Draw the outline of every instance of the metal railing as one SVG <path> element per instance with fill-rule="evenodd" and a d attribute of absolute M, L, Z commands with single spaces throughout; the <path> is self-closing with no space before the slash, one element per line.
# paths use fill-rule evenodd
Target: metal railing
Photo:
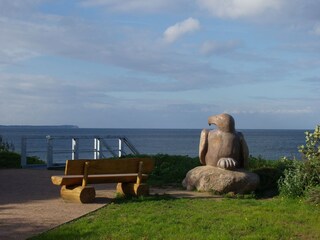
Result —
<path fill-rule="evenodd" d="M 59 165 L 55 160 L 54 156 L 58 154 L 71 154 L 71 160 L 80 159 L 81 153 L 93 153 L 93 159 L 98 159 L 108 157 L 104 154 L 109 154 L 113 157 L 121 157 L 127 155 L 125 148 L 129 150 L 132 154 L 136 155 L 140 153 L 129 140 L 126 136 L 111 136 L 107 135 L 101 136 L 51 136 L 49 135 L 45 137 L 33 136 L 26 136 L 22 137 L 21 142 L 21 167 L 28 167 L 29 165 L 27 162 L 27 157 L 33 154 L 37 155 L 37 154 L 41 153 L 45 155 L 45 159 L 48 168 L 54 166 Z M 39 141 L 44 140 L 44 146 L 40 146 L 40 150 L 37 148 L 33 148 L 27 145 L 33 141 Z M 80 144 L 81 140 L 85 140 L 88 144 L 88 141 L 93 141 L 93 147 L 88 149 L 81 148 Z M 68 141 L 71 140 L 71 149 L 66 146 L 66 143 L 62 144 L 61 145 L 61 141 Z M 56 144 L 60 142 L 60 146 L 58 149 Z M 108 143 L 111 141 L 112 144 Z"/>

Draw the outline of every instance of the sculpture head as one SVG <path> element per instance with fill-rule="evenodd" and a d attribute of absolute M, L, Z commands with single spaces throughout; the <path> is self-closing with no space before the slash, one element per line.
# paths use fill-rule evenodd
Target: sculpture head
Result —
<path fill-rule="evenodd" d="M 235 130 L 235 122 L 232 116 L 228 114 L 224 113 L 222 114 L 211 116 L 208 119 L 208 123 L 209 125 L 213 124 L 217 126 L 218 129 L 224 132 L 234 132 Z"/>

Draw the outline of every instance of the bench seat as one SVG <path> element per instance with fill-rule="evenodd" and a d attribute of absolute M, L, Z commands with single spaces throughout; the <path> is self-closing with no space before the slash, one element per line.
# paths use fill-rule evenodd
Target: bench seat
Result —
<path fill-rule="evenodd" d="M 100 174 L 88 175 L 87 182 L 88 184 L 109 183 L 115 183 L 120 182 L 124 183 L 135 182 L 139 174 L 135 173 L 128 173 L 126 174 Z M 84 177 L 84 175 L 60 175 L 56 176 L 52 176 L 51 179 L 52 183 L 55 185 L 61 186 L 66 185 L 68 186 L 73 185 L 81 185 Z M 147 180 L 148 175 L 146 174 L 142 174 L 142 180 Z"/>

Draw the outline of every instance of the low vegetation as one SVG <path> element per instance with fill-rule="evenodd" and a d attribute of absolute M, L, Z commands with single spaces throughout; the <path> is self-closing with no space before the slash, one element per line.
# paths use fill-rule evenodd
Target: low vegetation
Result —
<path fill-rule="evenodd" d="M 3 139 L 0 135 L 0 169 L 3 168 L 21 168 L 21 155 L 15 152 L 14 151 L 14 145 L 5 141 L 3 141 Z M 33 156 L 29 156 L 31 157 L 27 157 L 27 164 L 44 164 L 46 163 L 38 158 L 39 157 Z"/>

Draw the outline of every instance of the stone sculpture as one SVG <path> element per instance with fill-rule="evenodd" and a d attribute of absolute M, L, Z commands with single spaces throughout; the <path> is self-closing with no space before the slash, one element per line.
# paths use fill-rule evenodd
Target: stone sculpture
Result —
<path fill-rule="evenodd" d="M 188 190 L 196 189 L 199 191 L 212 191 L 216 193 L 226 193 L 230 192 L 237 193 L 247 193 L 255 190 L 259 184 L 259 177 L 257 174 L 249 172 L 243 169 L 247 167 L 249 151 L 243 135 L 235 130 L 235 123 L 233 117 L 226 113 L 208 117 L 208 121 L 209 125 L 214 124 L 217 126 L 217 130 L 211 130 L 203 129 L 200 136 L 199 153 L 200 162 L 206 166 L 200 166 L 190 170 L 181 184 Z"/>
<path fill-rule="evenodd" d="M 235 131 L 235 123 L 233 117 L 228 114 L 223 113 L 218 115 L 210 116 L 208 119 L 208 123 L 209 125 L 213 124 L 217 126 L 217 130 L 211 130 L 203 129 L 200 136 L 199 153 L 200 162 L 204 165 L 208 165 L 225 169 L 246 168 L 247 166 L 248 157 L 249 153 L 247 145 L 242 133 Z"/>

